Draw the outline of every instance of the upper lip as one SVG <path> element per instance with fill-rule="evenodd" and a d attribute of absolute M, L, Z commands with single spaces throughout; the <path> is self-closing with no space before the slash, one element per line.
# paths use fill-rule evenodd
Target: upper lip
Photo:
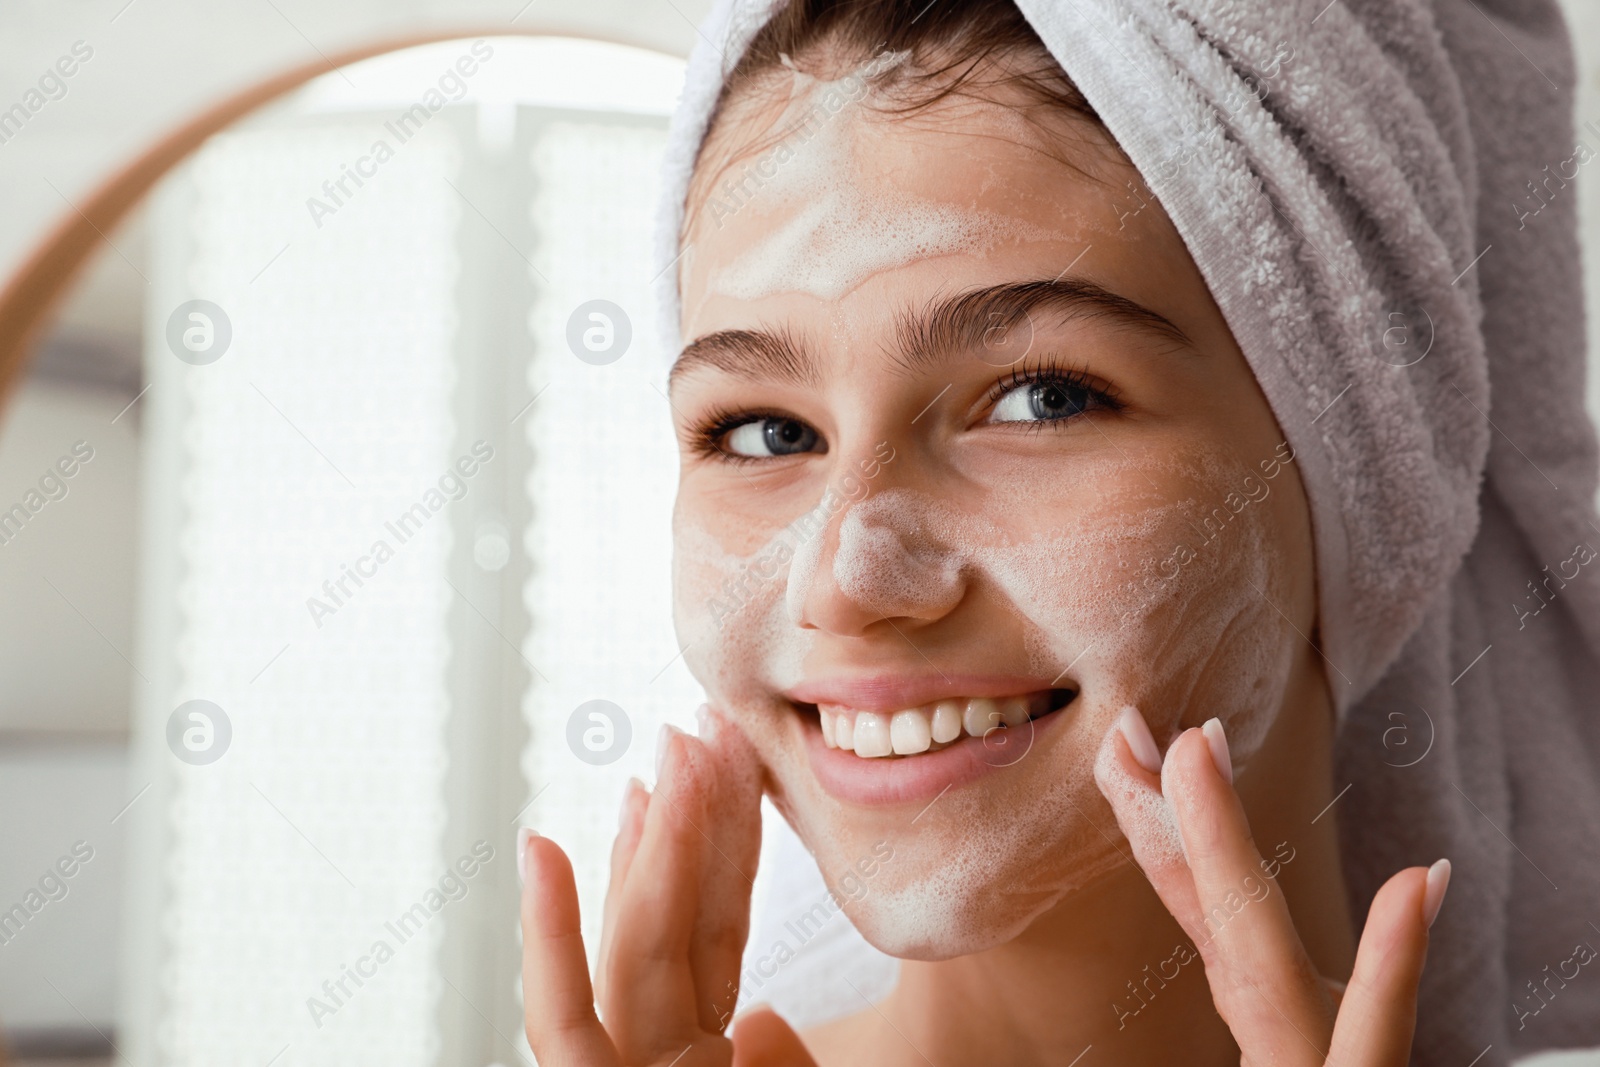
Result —
<path fill-rule="evenodd" d="M 880 673 L 805 680 L 781 694 L 795 703 L 841 705 L 855 710 L 882 713 L 916 707 L 944 699 L 964 697 L 1002 697 L 1027 694 L 1052 688 L 1052 680 L 1020 675 L 988 674 L 945 674 L 923 675 Z"/>

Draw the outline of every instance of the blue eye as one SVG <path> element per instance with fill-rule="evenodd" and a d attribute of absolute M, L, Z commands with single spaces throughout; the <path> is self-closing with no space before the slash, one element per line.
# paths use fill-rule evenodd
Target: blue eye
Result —
<path fill-rule="evenodd" d="M 750 420 L 728 431 L 722 448 L 733 455 L 750 458 L 765 458 L 816 451 L 820 438 L 814 429 L 797 419 L 779 416 L 767 416 Z"/>
<path fill-rule="evenodd" d="M 1084 372 L 1048 363 L 1028 370 L 1019 369 L 997 381 L 990 393 L 992 411 L 987 421 L 994 423 L 1031 423 L 1038 424 L 1063 423 L 1085 413 L 1098 410 L 1118 411 L 1122 406 L 1113 395 L 1093 384 Z"/>
<path fill-rule="evenodd" d="M 995 406 L 991 422 L 1051 421 L 1070 418 L 1087 410 L 1093 402 L 1092 389 L 1056 380 L 1046 380 L 1035 382 L 1025 382 L 1008 390 Z"/>

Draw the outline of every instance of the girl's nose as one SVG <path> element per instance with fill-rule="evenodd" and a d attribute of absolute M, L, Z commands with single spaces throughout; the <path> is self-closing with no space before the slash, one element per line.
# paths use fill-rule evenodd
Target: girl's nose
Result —
<path fill-rule="evenodd" d="M 905 620 L 914 625 L 935 621 L 950 613 L 966 594 L 966 568 L 961 554 L 940 537 L 912 493 L 902 489 L 887 489 L 848 507 L 797 552 L 790 569 L 786 596 L 790 620 L 799 626 L 855 637 L 882 620 Z"/>

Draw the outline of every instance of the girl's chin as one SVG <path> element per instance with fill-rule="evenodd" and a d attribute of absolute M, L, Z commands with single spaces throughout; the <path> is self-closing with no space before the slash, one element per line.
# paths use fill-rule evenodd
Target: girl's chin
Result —
<path fill-rule="evenodd" d="M 853 871 L 848 880 L 836 875 L 828 879 L 845 914 L 867 942 L 880 951 L 901 959 L 934 962 L 991 950 L 1021 937 L 1040 916 L 1125 866 L 1124 858 L 1097 836 L 1099 847 L 1085 837 L 1071 834 L 1053 844 L 1037 841 L 1001 856 L 988 846 L 986 833 L 966 834 L 957 842 L 935 834 L 890 841 L 880 838 L 857 849 L 858 839 L 849 827 L 822 827 L 821 849 L 804 829 L 799 834 L 825 872 Z M 1039 855 L 1072 856 L 1071 862 L 1040 869 Z M 866 867 L 851 858 L 857 852 L 875 857 Z"/>
<path fill-rule="evenodd" d="M 990 950 L 1015 939 L 1050 905 L 1043 905 L 1031 914 L 1015 915 L 1005 921 L 991 914 L 980 920 L 933 922 L 926 914 L 919 916 L 898 908 L 887 911 L 866 904 L 850 919 L 866 941 L 881 952 L 900 959 L 927 962 L 938 962 Z M 916 909 L 916 902 L 909 898 L 906 902 L 911 909 Z M 940 902 L 929 901 L 930 906 L 937 907 Z"/>

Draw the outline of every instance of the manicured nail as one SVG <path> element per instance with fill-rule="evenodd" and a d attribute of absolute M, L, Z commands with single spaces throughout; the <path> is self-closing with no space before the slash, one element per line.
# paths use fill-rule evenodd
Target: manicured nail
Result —
<path fill-rule="evenodd" d="M 1117 724 L 1133 756 L 1140 766 L 1152 774 L 1159 774 L 1162 762 L 1161 757 L 1148 725 L 1137 708 L 1130 705 L 1123 708 Z"/>
<path fill-rule="evenodd" d="M 540 836 L 537 832 L 531 828 L 524 827 L 519 829 L 517 851 L 519 881 L 525 885 L 527 881 L 527 850 L 529 842 L 534 838 Z"/>
<path fill-rule="evenodd" d="M 669 744 L 672 736 L 682 732 L 669 723 L 664 723 L 659 731 L 656 756 L 656 777 L 659 784 L 665 765 Z"/>
<path fill-rule="evenodd" d="M 1231 785 L 1233 781 L 1233 771 L 1229 749 L 1224 729 L 1218 718 L 1214 717 L 1203 723 L 1202 731 L 1208 743 L 1213 760 L 1219 775 Z"/>
<path fill-rule="evenodd" d="M 1427 926 L 1431 928 L 1437 916 L 1449 885 L 1452 869 L 1449 860 L 1442 858 L 1434 863 L 1427 871 L 1423 909 Z"/>
<path fill-rule="evenodd" d="M 619 831 L 626 826 L 628 814 L 637 778 L 630 778 L 624 788 L 619 815 L 618 827 Z"/>
<path fill-rule="evenodd" d="M 696 713 L 697 731 L 699 738 L 708 743 L 714 741 L 717 730 L 717 719 L 711 712 L 709 704 L 702 703 L 697 709 Z"/>

